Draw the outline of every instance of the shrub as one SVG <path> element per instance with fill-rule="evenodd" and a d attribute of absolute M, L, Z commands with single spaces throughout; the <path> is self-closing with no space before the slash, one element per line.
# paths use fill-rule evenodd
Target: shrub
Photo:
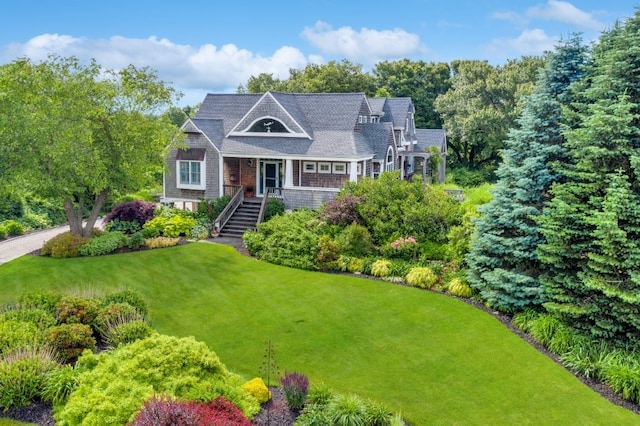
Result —
<path fill-rule="evenodd" d="M 8 236 L 15 236 L 22 235 L 24 232 L 24 227 L 21 223 L 16 220 L 8 220 L 3 223 L 3 226 Z"/>
<path fill-rule="evenodd" d="M 385 277 L 389 276 L 391 269 L 390 270 L 391 264 L 390 260 L 383 259 L 379 259 L 374 262 L 371 267 L 371 275 L 378 277 Z"/>
<path fill-rule="evenodd" d="M 94 299 L 75 296 L 63 296 L 56 304 L 56 313 L 55 315 L 58 323 L 77 323 L 94 326 L 97 317 L 99 313 L 99 302 Z"/>
<path fill-rule="evenodd" d="M 322 384 L 315 384 L 310 387 L 308 394 L 308 399 L 309 403 L 314 405 L 325 406 L 329 404 L 334 395 L 330 388 Z"/>
<path fill-rule="evenodd" d="M 129 236 L 126 245 L 128 248 L 134 250 L 144 246 L 145 244 L 145 239 L 142 231 L 138 231 Z"/>
<path fill-rule="evenodd" d="M 328 426 L 332 425 L 331 421 L 330 414 L 324 406 L 313 404 L 308 404 L 301 413 L 296 419 L 295 426 Z"/>
<path fill-rule="evenodd" d="M 127 319 L 119 320 L 106 324 L 106 329 L 104 333 L 104 339 L 109 348 L 116 348 L 122 345 L 128 344 L 151 336 L 154 332 L 150 325 L 141 320 L 136 320 L 132 321 Z"/>
<path fill-rule="evenodd" d="M 514 314 L 512 321 L 513 325 L 527 334 L 530 331 L 534 320 L 542 314 L 534 310 L 530 309 L 525 309 L 524 311 Z"/>
<path fill-rule="evenodd" d="M 405 278 L 407 283 L 412 286 L 428 289 L 434 287 L 438 279 L 437 275 L 433 272 L 431 268 L 427 267 L 416 267 L 411 269 Z"/>
<path fill-rule="evenodd" d="M 147 317 L 148 313 L 148 304 L 144 299 L 138 292 L 131 290 L 124 290 L 112 293 L 105 296 L 101 299 L 102 306 L 107 306 L 111 304 L 121 303 L 125 303 L 134 307 L 143 317 Z"/>
<path fill-rule="evenodd" d="M 448 285 L 447 289 L 449 293 L 455 296 L 467 298 L 471 297 L 473 295 L 473 291 L 469 285 L 461 280 L 460 278 L 456 277 L 451 280 Z"/>
<path fill-rule="evenodd" d="M 43 331 L 55 325 L 56 325 L 56 320 L 52 313 L 46 310 L 38 308 L 31 308 L 15 307 L 17 308 L 8 310 L 0 314 L 0 328 L 2 322 L 12 320 L 30 323 L 36 326 L 38 330 Z M 0 338 L 0 345 L 2 341 Z"/>
<path fill-rule="evenodd" d="M 407 237 L 400 237 L 396 238 L 391 242 L 384 245 L 381 249 L 383 255 L 388 258 L 397 259 L 412 260 L 417 258 L 418 250 L 418 244 L 414 236 L 409 236 Z"/>
<path fill-rule="evenodd" d="M 250 380 L 242 385 L 243 389 L 256 398 L 259 403 L 262 404 L 270 400 L 272 397 L 271 391 L 267 387 L 262 378 L 258 377 Z"/>
<path fill-rule="evenodd" d="M 174 246 L 178 244 L 180 240 L 179 238 L 175 238 L 165 237 L 160 236 L 160 237 L 151 238 L 145 239 L 145 246 L 151 249 L 163 248 L 170 247 Z"/>
<path fill-rule="evenodd" d="M 550 314 L 542 314 L 533 320 L 530 327 L 529 334 L 539 343 L 546 347 L 547 347 L 558 330 L 562 325 L 561 320 L 555 316 Z"/>
<path fill-rule="evenodd" d="M 40 348 L 38 349 L 22 350 L 0 357 L 0 409 L 5 410 L 26 406 L 33 402 L 41 396 L 45 380 L 45 374 L 58 366 L 51 351 L 46 348 Z"/>
<path fill-rule="evenodd" d="M 111 212 L 105 216 L 104 223 L 110 223 L 117 220 L 120 224 L 136 222 L 138 226 L 132 226 L 131 229 L 135 232 L 141 228 L 145 223 L 153 218 L 156 207 L 155 203 L 139 200 L 125 202 L 120 204 L 113 208 Z M 125 225 L 117 225 L 121 227 Z"/>
<path fill-rule="evenodd" d="M 355 196 L 348 194 L 346 194 L 331 201 L 325 203 L 320 210 L 319 215 L 319 219 L 325 221 L 330 224 L 345 226 L 355 223 L 362 224 L 362 220 L 357 210 L 357 205 L 363 201 L 362 197 Z"/>
<path fill-rule="evenodd" d="M 205 199 L 199 201 L 196 216 L 208 219 L 209 222 L 213 222 L 220 214 L 228 204 L 231 200 L 231 196 L 225 195 L 214 200 L 203 200 Z"/>
<path fill-rule="evenodd" d="M 41 250 L 41 254 L 44 256 L 50 256 L 54 258 L 63 258 L 80 257 L 79 250 L 83 245 L 88 243 L 89 239 L 76 234 L 72 234 L 71 232 L 64 232 L 45 242 Z"/>
<path fill-rule="evenodd" d="M 129 239 L 121 232 L 106 232 L 101 235 L 93 238 L 79 249 L 79 254 L 83 256 L 98 256 L 112 253 L 126 245 Z"/>
<path fill-rule="evenodd" d="M 55 349 L 59 357 L 66 362 L 72 362 L 76 360 L 86 348 L 92 351 L 96 350 L 96 341 L 93 335 L 92 330 L 87 324 L 75 324 L 64 324 L 50 328 L 47 332 L 47 340 L 51 346 Z"/>
<path fill-rule="evenodd" d="M 367 402 L 365 405 L 365 424 L 372 426 L 388 426 L 394 414 L 381 404 L 371 402 Z"/>
<path fill-rule="evenodd" d="M 640 402 L 640 364 L 636 356 L 618 350 L 618 356 L 611 356 L 601 369 L 601 377 L 605 384 L 611 387 L 614 392 L 626 400 L 636 403 Z"/>
<path fill-rule="evenodd" d="M 211 234 L 211 227 L 209 222 L 205 219 L 198 219 L 194 225 L 189 232 L 189 236 L 191 239 L 198 240 L 207 239 Z"/>
<path fill-rule="evenodd" d="M 2 223 L 0 223 L 0 239 L 2 239 L 7 238 L 8 234 L 7 230 L 6 229 Z"/>
<path fill-rule="evenodd" d="M 200 418 L 198 410 L 198 404 L 194 402 L 177 401 L 167 396 L 159 396 L 155 395 L 145 402 L 143 408 L 135 417 L 130 426 L 168 426 L 173 425 L 178 426 L 197 425 Z"/>
<path fill-rule="evenodd" d="M 292 410 L 301 410 L 304 406 L 309 386 L 309 380 L 304 374 L 296 372 L 291 372 L 289 373 L 285 372 L 285 374 L 280 380 L 287 403 Z"/>
<path fill-rule="evenodd" d="M 285 210 L 285 206 L 283 201 L 278 198 L 269 198 L 265 209 L 264 216 L 264 221 L 268 221 L 275 216 L 279 215 L 284 214 Z"/>
<path fill-rule="evenodd" d="M 39 348 L 45 341 L 45 336 L 43 331 L 38 329 L 38 327 L 32 323 L 15 320 L 0 321 L 0 354 L 7 354 L 19 350 L 29 348 Z"/>
<path fill-rule="evenodd" d="M 365 257 L 375 252 L 375 248 L 370 234 L 367 228 L 356 223 L 352 223 L 345 228 L 338 236 L 336 240 L 339 252 L 344 255 L 358 257 Z"/>
<path fill-rule="evenodd" d="M 316 256 L 316 259 L 320 268 L 330 268 L 330 265 L 338 259 L 339 255 L 337 245 L 328 235 L 324 235 L 319 238 L 318 243 L 318 252 Z"/>
<path fill-rule="evenodd" d="M 238 407 L 224 397 L 219 397 L 208 403 L 201 404 L 199 408 L 199 412 L 201 416 L 197 425 L 200 426 L 217 425 L 232 426 L 251 426 L 251 424 Z"/>
<path fill-rule="evenodd" d="M 162 235 L 166 237 L 173 238 L 181 236 L 188 236 L 191 230 L 196 224 L 196 219 L 189 216 L 183 216 L 175 214 L 177 215 L 166 217 L 168 216 L 156 216 L 145 224 L 144 229 L 150 228 L 151 229 L 157 231 Z"/>
<path fill-rule="evenodd" d="M 191 338 L 180 338 L 154 334 L 149 337 L 117 348 L 111 351 L 95 354 L 85 351 L 76 364 L 76 369 L 82 369 L 78 385 L 64 406 L 57 408 L 54 415 L 59 424 L 82 424 L 121 425 L 130 422 L 146 401 L 154 395 L 170 394 L 174 397 L 200 401 L 212 400 L 222 395 L 239 407 L 246 416 L 251 417 L 259 411 L 260 407 L 257 401 L 241 388 L 241 378 L 229 372 L 216 355 L 203 343 Z"/>
<path fill-rule="evenodd" d="M 142 227 L 139 222 L 135 221 L 123 221 L 119 219 L 114 219 L 106 223 L 105 230 L 109 232 L 119 232 L 130 235 L 140 231 Z"/>
<path fill-rule="evenodd" d="M 27 292 L 22 294 L 18 297 L 18 301 L 21 307 L 21 308 L 36 309 L 41 309 L 50 313 L 55 317 L 57 310 L 56 306 L 63 296 L 61 293 L 53 292 Z"/>
<path fill-rule="evenodd" d="M 365 259 L 359 258 L 351 258 L 347 266 L 347 271 L 358 274 L 363 273 L 365 269 L 366 263 Z"/>
<path fill-rule="evenodd" d="M 62 365 L 51 370 L 46 373 L 42 392 L 42 399 L 55 405 L 61 405 L 66 402 L 70 394 L 76 387 L 78 383 L 78 377 L 79 373 L 70 365 Z"/>

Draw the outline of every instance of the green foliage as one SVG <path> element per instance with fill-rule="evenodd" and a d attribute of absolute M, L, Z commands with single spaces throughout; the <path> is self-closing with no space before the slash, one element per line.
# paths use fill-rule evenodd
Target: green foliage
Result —
<path fill-rule="evenodd" d="M 180 238 L 172 238 L 164 236 L 159 236 L 154 238 L 147 238 L 144 240 L 145 246 L 151 249 L 163 248 L 176 246 L 180 242 Z"/>
<path fill-rule="evenodd" d="M 200 240 L 207 239 L 211 234 L 211 225 L 207 218 L 200 218 L 196 220 L 196 223 L 191 229 L 188 236 L 192 239 L 196 240 Z"/>
<path fill-rule="evenodd" d="M 141 230 L 130 235 L 127 241 L 126 246 L 130 249 L 134 250 L 139 248 L 145 245 L 145 239 L 143 233 L 142 234 Z"/>
<path fill-rule="evenodd" d="M 346 395 L 338 394 L 333 397 L 327 408 L 330 414 L 331 424 L 338 426 L 362 426 L 366 425 L 367 405 L 362 399 L 355 395 L 351 394 Z"/>
<path fill-rule="evenodd" d="M 265 210 L 264 217 L 264 221 L 269 221 L 273 216 L 284 214 L 285 210 L 285 206 L 283 201 L 279 198 L 269 198 Z"/>
<path fill-rule="evenodd" d="M 0 114 L 0 139 L 7 142 L 3 144 L 3 166 L 0 170 L 4 183 L 25 185 L 41 196 L 62 201 L 69 210 L 68 221 L 73 232 L 88 237 L 97 217 L 110 194 L 117 192 L 123 193 L 147 185 L 154 177 L 152 172 L 161 165 L 161 154 L 167 147 L 179 145 L 184 135 L 166 118 L 158 115 L 157 111 L 175 101 L 179 94 L 157 78 L 156 73 L 146 67 L 138 69 L 131 65 L 115 70 L 103 69 L 95 60 L 84 64 L 78 58 L 53 55 L 44 60 L 35 62 L 25 57 L 0 67 L 0 85 L 3 89 L 3 110 L 12 112 Z M 90 212 L 89 219 L 83 227 L 86 212 Z M 47 167 L 33 167 L 36 163 Z M 25 150 L 26 145 L 34 149 Z"/>
<path fill-rule="evenodd" d="M 177 398 L 184 398 L 203 401 L 213 399 L 217 396 L 223 396 L 241 409 L 249 419 L 259 411 L 259 403 L 241 388 L 242 382 L 239 377 L 229 372 L 216 355 L 204 343 L 198 342 L 193 338 L 179 338 L 155 334 L 147 338 L 117 348 L 110 352 L 96 355 L 85 352 L 79 360 L 77 368 L 83 371 L 78 378 L 78 384 L 69 397 L 67 404 L 55 410 L 54 417 L 59 424 L 122 425 L 130 421 L 146 400 L 155 394 L 164 394 Z"/>
<path fill-rule="evenodd" d="M 433 288 L 436 284 L 438 280 L 437 276 L 430 267 L 416 267 L 410 269 L 405 278 L 407 283 L 412 286 L 429 289 Z"/>
<path fill-rule="evenodd" d="M 36 350 L 32 349 L 23 350 L 0 356 L 0 409 L 5 411 L 12 408 L 27 406 L 41 397 L 45 381 L 46 374 L 58 366 L 52 355 L 46 348 L 41 348 Z"/>
<path fill-rule="evenodd" d="M 32 324 L 36 326 L 38 330 L 43 331 L 50 327 L 56 325 L 56 320 L 53 314 L 49 311 L 44 309 L 38 308 L 24 307 L 19 305 L 14 308 L 6 310 L 0 314 L 0 324 L 5 321 L 13 320 Z"/>
<path fill-rule="evenodd" d="M 51 313 L 54 317 L 57 312 L 57 304 L 63 297 L 62 293 L 49 291 L 35 292 L 37 291 L 29 291 L 21 294 L 17 299 L 21 308 L 32 309 L 41 309 Z"/>
<path fill-rule="evenodd" d="M 121 248 L 126 246 L 129 240 L 124 233 L 116 231 L 117 232 L 106 232 L 99 236 L 91 238 L 88 243 L 79 248 L 79 254 L 83 256 L 96 256 L 105 255 L 116 251 Z"/>
<path fill-rule="evenodd" d="M 5 230 L 8 236 L 18 236 L 23 234 L 25 230 L 23 225 L 19 222 L 16 220 L 9 220 L 2 222 L 2 226 Z"/>
<path fill-rule="evenodd" d="M 318 265 L 322 269 L 326 269 L 330 268 L 335 261 L 339 258 L 339 254 L 338 247 L 337 243 L 333 241 L 329 235 L 323 235 L 319 238 L 318 245 L 318 252 L 316 257 Z"/>
<path fill-rule="evenodd" d="M 297 411 L 301 410 L 304 406 L 309 388 L 309 380 L 304 374 L 296 372 L 285 372 L 285 374 L 280 381 L 288 405 L 290 409 Z"/>
<path fill-rule="evenodd" d="M 636 403 L 640 403 L 640 361 L 636 353 L 633 355 L 625 354 L 621 356 L 613 356 L 609 358 L 607 363 L 605 363 L 601 370 L 601 379 L 617 394 L 629 401 Z"/>
<path fill-rule="evenodd" d="M 41 250 L 41 254 L 44 256 L 50 256 L 54 258 L 67 258 L 80 256 L 79 250 L 84 245 L 88 243 L 91 239 L 69 232 L 65 232 L 56 236 L 45 242 Z"/>
<path fill-rule="evenodd" d="M 16 194 L 12 192 L 8 191 L 3 191 L 0 194 L 0 223 L 5 221 L 18 219 L 22 217 L 24 212 L 24 207 L 23 200 Z"/>
<path fill-rule="evenodd" d="M 96 349 L 96 341 L 93 335 L 92 329 L 88 325 L 77 323 L 72 324 L 63 324 L 51 328 L 47 330 L 47 341 L 55 350 L 57 355 L 65 362 L 74 362 L 86 348 L 92 351 Z"/>
<path fill-rule="evenodd" d="M 469 267 L 469 282 L 492 307 L 502 310 L 514 312 L 530 307 L 539 308 L 546 298 L 538 277 L 540 273 L 537 248 L 543 241 L 535 221 L 541 214 L 551 186 L 560 176 L 551 170 L 550 165 L 564 160 L 565 149 L 563 132 L 567 122 L 561 115 L 563 105 L 571 101 L 566 95 L 571 82 L 581 77 L 583 73 L 581 65 L 586 61 L 583 47 L 578 37 L 558 47 L 550 56 L 532 95 L 525 98 L 522 114 L 518 120 L 519 127 L 511 129 L 502 154 L 504 161 L 497 170 L 498 182 L 494 187 L 491 201 L 477 209 L 481 215 L 474 220 L 475 229 L 471 249 L 465 259 Z"/>
<path fill-rule="evenodd" d="M 152 335 L 154 331 L 149 324 L 141 320 L 131 320 L 126 318 L 119 321 L 118 320 L 107 323 L 105 333 L 105 341 L 108 347 L 115 348 L 146 338 Z"/>
<path fill-rule="evenodd" d="M 196 219 L 192 217 L 175 214 L 169 217 L 161 215 L 153 218 L 144 225 L 144 230 L 148 229 L 159 232 L 160 235 L 171 238 L 190 235 L 190 231 L 196 224 Z"/>
<path fill-rule="evenodd" d="M 444 242 L 450 227 L 460 222 L 459 203 L 453 200 L 443 191 L 422 183 L 419 178 L 410 182 L 398 179 L 397 173 L 385 172 L 376 179 L 362 179 L 357 184 L 348 183 L 340 194 L 362 197 L 362 202 L 358 203 L 356 207 L 365 227 L 370 231 L 374 244 L 381 245 L 390 242 L 401 236 L 412 236 L 418 241 Z"/>
<path fill-rule="evenodd" d="M 302 269 L 313 270 L 318 269 L 317 260 L 319 249 L 319 241 L 322 234 L 323 223 L 317 220 L 317 213 L 309 210 L 305 209 L 273 217 L 270 221 L 259 223 L 257 231 L 248 231 L 243 235 L 243 239 L 250 253 L 257 258 L 276 264 Z"/>
<path fill-rule="evenodd" d="M 55 406 L 63 405 L 67 400 L 72 391 L 77 387 L 79 372 L 70 365 L 63 365 L 46 372 L 42 393 L 42 399 L 53 404 Z"/>
<path fill-rule="evenodd" d="M 4 354 L 8 354 L 15 351 L 27 348 L 37 348 L 42 346 L 45 341 L 44 332 L 31 322 L 26 322 L 12 319 L 0 321 L 0 355 Z"/>
<path fill-rule="evenodd" d="M 228 204 L 231 200 L 231 196 L 225 195 L 213 200 L 206 200 L 204 199 L 199 201 L 198 204 L 196 215 L 198 217 L 206 218 L 211 223 L 216 219 Z"/>
<path fill-rule="evenodd" d="M 345 228 L 335 239 L 338 250 L 343 255 L 359 257 L 365 257 L 375 252 L 375 247 L 373 243 L 372 238 L 367 228 L 356 223 L 352 223 Z"/>
<path fill-rule="evenodd" d="M 116 218 L 108 222 L 105 226 L 105 230 L 109 232 L 119 232 L 125 234 L 132 234 L 136 233 L 142 229 L 142 226 L 136 221 L 124 221 Z"/>
<path fill-rule="evenodd" d="M 143 317 L 148 317 L 148 304 L 138 291 L 132 290 L 120 290 L 106 295 L 99 300 L 104 307 L 113 304 L 127 304 L 134 307 Z"/>

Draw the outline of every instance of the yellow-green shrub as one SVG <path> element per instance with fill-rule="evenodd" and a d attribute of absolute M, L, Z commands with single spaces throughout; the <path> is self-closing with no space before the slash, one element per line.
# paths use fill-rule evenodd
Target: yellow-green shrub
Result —
<path fill-rule="evenodd" d="M 145 239 L 145 244 L 149 249 L 162 248 L 169 247 L 177 245 L 179 241 L 179 238 L 160 237 L 151 238 Z"/>
<path fill-rule="evenodd" d="M 405 278 L 406 281 L 409 285 L 422 288 L 432 288 L 436 283 L 438 278 L 431 268 L 427 267 L 416 267 L 411 269 Z"/>
<path fill-rule="evenodd" d="M 250 380 L 242 385 L 242 388 L 258 400 L 259 403 L 262 404 L 268 401 L 272 398 L 272 394 L 265 384 L 262 378 L 258 377 Z"/>
<path fill-rule="evenodd" d="M 379 259 L 374 262 L 371 267 L 371 275 L 378 277 L 385 277 L 389 276 L 391 269 L 390 270 L 391 264 L 390 260 L 383 259 Z"/>
<path fill-rule="evenodd" d="M 459 278 L 453 278 L 449 283 L 448 288 L 448 292 L 454 296 L 463 297 L 467 298 L 473 296 L 473 291 L 469 285 L 465 283 Z"/>

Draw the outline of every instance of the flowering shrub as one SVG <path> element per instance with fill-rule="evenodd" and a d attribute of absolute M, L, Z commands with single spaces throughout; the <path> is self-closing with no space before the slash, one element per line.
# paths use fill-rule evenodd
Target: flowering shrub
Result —
<path fill-rule="evenodd" d="M 265 384 L 262 378 L 257 377 L 242 385 L 242 388 L 246 390 L 250 394 L 256 398 L 260 404 L 262 404 L 270 400 L 272 396 L 271 393 Z"/>
<path fill-rule="evenodd" d="M 281 379 L 281 383 L 285 397 L 289 406 L 292 410 L 301 410 L 304 406 L 309 386 L 309 380 L 304 374 L 296 372 L 286 373 Z"/>
<path fill-rule="evenodd" d="M 411 260 L 416 258 L 418 253 L 418 246 L 416 238 L 412 235 L 407 237 L 399 237 L 392 242 L 383 246 L 382 251 L 385 257 L 398 259 Z"/>

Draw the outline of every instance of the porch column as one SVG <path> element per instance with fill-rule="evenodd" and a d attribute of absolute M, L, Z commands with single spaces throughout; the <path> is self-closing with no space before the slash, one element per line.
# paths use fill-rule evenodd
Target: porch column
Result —
<path fill-rule="evenodd" d="M 350 164 L 350 173 L 349 180 L 352 182 L 357 182 L 357 162 L 355 161 L 351 161 Z"/>
<path fill-rule="evenodd" d="M 293 161 L 290 159 L 286 159 L 285 162 L 285 174 L 284 187 L 287 188 L 293 187 Z"/>

